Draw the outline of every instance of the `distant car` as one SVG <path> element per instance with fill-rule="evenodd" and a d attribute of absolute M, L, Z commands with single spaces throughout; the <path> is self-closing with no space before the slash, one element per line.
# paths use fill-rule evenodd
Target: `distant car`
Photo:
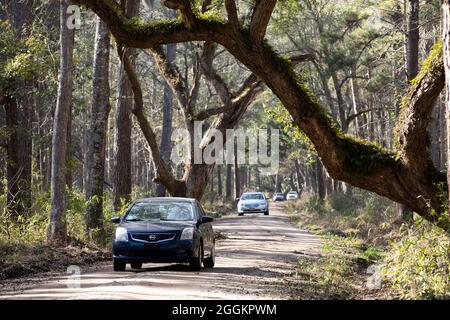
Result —
<path fill-rule="evenodd" d="M 237 207 L 239 216 L 243 216 L 246 213 L 264 213 L 264 215 L 269 215 L 269 204 L 264 194 L 260 192 L 249 192 L 248 193 L 244 193 L 241 197 L 237 199 L 238 203 Z"/>
<path fill-rule="evenodd" d="M 285 199 L 284 193 L 275 193 L 273 197 L 273 201 L 284 201 Z"/>
<path fill-rule="evenodd" d="M 133 203 L 122 218 L 116 217 L 110 220 L 118 224 L 113 241 L 113 250 L 114 271 L 125 271 L 127 262 L 131 264 L 131 268 L 140 269 L 143 263 L 189 263 L 192 270 L 199 271 L 203 266 L 209 268 L 215 265 L 215 242 L 213 229 L 211 223 L 213 219 L 207 216 L 197 200 L 185 198 L 168 198 L 153 198 L 138 200 Z"/>
<path fill-rule="evenodd" d="M 297 200 L 299 197 L 297 192 L 295 191 L 292 191 L 288 192 L 288 193 L 286 197 L 287 200 Z"/>

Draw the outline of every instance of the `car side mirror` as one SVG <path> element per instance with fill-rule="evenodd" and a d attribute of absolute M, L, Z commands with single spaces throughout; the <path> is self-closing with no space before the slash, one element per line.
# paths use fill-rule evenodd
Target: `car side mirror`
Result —
<path fill-rule="evenodd" d="M 236 198 L 235 200 L 237 203 L 240 199 L 241 198 Z"/>
<path fill-rule="evenodd" d="M 113 223 L 118 224 L 121 222 L 121 218 L 119 217 L 114 217 L 109 220 Z"/>
<path fill-rule="evenodd" d="M 207 216 L 203 216 L 200 220 L 199 222 L 203 224 L 206 223 L 210 223 L 214 221 L 215 220 L 211 217 Z"/>

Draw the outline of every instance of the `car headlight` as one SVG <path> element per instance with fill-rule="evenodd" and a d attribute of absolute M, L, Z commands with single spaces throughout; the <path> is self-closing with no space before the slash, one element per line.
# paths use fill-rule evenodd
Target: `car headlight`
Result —
<path fill-rule="evenodd" d="M 121 227 L 117 227 L 116 229 L 115 236 L 115 240 L 118 241 L 128 241 L 128 233 L 126 228 Z"/>
<path fill-rule="evenodd" d="M 189 240 L 193 239 L 194 235 L 194 229 L 193 227 L 189 227 L 184 229 L 181 235 L 180 240 Z"/>
<path fill-rule="evenodd" d="M 267 204 L 263 203 L 259 205 L 260 208 L 264 208 L 267 206 L 265 205 Z"/>

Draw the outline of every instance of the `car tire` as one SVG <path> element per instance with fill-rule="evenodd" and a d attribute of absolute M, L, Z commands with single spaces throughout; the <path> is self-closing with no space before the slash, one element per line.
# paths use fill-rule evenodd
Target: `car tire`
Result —
<path fill-rule="evenodd" d="M 130 264 L 132 269 L 141 269 L 142 267 L 142 262 L 133 262 Z"/>
<path fill-rule="evenodd" d="M 203 247 L 201 244 L 199 247 L 198 257 L 194 260 L 190 262 L 190 269 L 193 271 L 200 271 L 202 267 L 203 253 Z"/>
<path fill-rule="evenodd" d="M 263 213 L 265 214 L 263 215 L 267 215 L 265 216 L 269 215 L 269 211 L 267 211 Z"/>
<path fill-rule="evenodd" d="M 238 213 L 238 216 L 243 216 L 245 214 L 242 213 Z"/>
<path fill-rule="evenodd" d="M 122 272 L 126 270 L 126 261 L 125 261 L 114 259 L 113 264 L 113 268 L 115 272 Z"/>
<path fill-rule="evenodd" d="M 204 259 L 203 264 L 205 268 L 213 268 L 215 264 L 215 242 L 211 251 L 211 256 L 207 258 Z"/>

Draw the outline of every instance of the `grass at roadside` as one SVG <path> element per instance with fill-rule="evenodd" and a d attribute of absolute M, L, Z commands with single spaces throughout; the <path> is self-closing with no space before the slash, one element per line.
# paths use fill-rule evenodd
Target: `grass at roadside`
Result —
<path fill-rule="evenodd" d="M 319 289 L 331 298 L 386 299 L 450 299 L 450 238 L 444 232 L 433 227 L 419 218 L 407 223 L 401 219 L 395 204 L 363 191 L 355 190 L 352 198 L 342 194 L 335 195 L 321 202 L 311 195 L 304 195 L 299 201 L 290 203 L 287 208 L 293 222 L 302 227 L 322 236 L 324 240 L 322 257 L 315 259 L 303 257 L 299 260 L 298 270 L 305 277 L 309 277 L 319 285 Z M 371 291 L 366 285 L 366 280 L 376 280 Z M 376 275 L 367 274 L 377 270 Z"/>

